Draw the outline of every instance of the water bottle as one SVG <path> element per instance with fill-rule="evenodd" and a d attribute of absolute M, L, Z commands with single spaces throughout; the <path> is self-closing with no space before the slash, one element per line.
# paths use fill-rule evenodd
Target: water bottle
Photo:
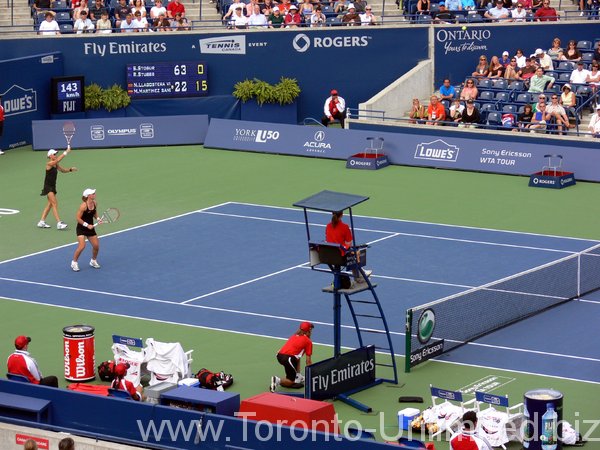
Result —
<path fill-rule="evenodd" d="M 557 450 L 557 414 L 552 403 L 548 403 L 546 412 L 542 415 L 542 434 L 540 438 L 542 450 Z"/>
<path fill-rule="evenodd" d="M 525 449 L 529 448 L 532 435 L 532 425 L 530 417 L 529 412 L 526 406 L 524 406 L 524 412 L 523 410 L 524 418 L 522 431 L 523 441 L 522 445 Z"/>

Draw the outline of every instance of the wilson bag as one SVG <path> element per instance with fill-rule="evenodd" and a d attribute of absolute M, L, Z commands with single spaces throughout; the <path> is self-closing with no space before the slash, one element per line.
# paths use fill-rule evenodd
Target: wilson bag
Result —
<path fill-rule="evenodd" d="M 196 378 L 200 381 L 200 386 L 209 389 L 222 391 L 227 388 L 233 384 L 233 376 L 230 374 L 226 374 L 223 372 L 213 373 L 207 369 L 203 368 L 196 374 Z"/>

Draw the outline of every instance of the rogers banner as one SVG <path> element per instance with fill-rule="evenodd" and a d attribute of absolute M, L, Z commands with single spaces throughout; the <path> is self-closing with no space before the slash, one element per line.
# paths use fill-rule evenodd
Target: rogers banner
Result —
<path fill-rule="evenodd" d="M 597 140 L 585 139 L 548 139 L 524 133 L 499 132 L 495 133 L 480 133 L 448 127 L 410 127 L 374 125 L 351 123 L 352 129 L 345 129 L 216 119 L 212 118 L 204 146 L 215 148 L 338 159 L 345 160 L 355 153 L 364 151 L 368 146 L 367 138 L 374 136 L 384 138 L 383 152 L 388 158 L 391 164 L 442 168 L 529 176 L 540 171 L 547 162 L 548 153 L 563 155 L 563 170 L 575 173 L 575 180 L 600 181 L 600 153 Z"/>
<path fill-rule="evenodd" d="M 75 125 L 76 131 L 71 143 L 72 148 L 131 147 L 165 145 L 175 145 L 198 144 L 203 143 L 208 127 L 208 115 L 188 115 L 181 116 L 128 117 L 72 120 Z M 63 132 L 64 120 L 32 121 L 34 150 L 45 150 L 51 148 L 66 148 L 66 141 Z"/>

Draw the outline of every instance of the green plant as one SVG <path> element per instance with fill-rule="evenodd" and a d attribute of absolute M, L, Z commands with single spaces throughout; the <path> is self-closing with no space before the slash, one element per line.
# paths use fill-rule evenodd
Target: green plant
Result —
<path fill-rule="evenodd" d="M 102 105 L 108 112 L 119 109 L 124 108 L 130 104 L 131 100 L 127 93 L 123 88 L 116 84 L 107 89 L 102 92 Z"/>
<path fill-rule="evenodd" d="M 85 87 L 85 110 L 95 110 L 99 109 L 102 105 L 102 95 L 103 89 L 99 85 L 94 83 L 89 85 Z"/>
<path fill-rule="evenodd" d="M 264 81 L 256 79 L 250 80 L 246 80 L 236 83 L 234 87 L 233 96 L 244 102 L 254 98 L 259 105 L 267 103 L 278 103 L 282 105 L 291 104 L 299 95 L 301 91 L 296 80 L 289 78 L 281 77 L 280 82 L 275 85 L 272 85 Z"/>

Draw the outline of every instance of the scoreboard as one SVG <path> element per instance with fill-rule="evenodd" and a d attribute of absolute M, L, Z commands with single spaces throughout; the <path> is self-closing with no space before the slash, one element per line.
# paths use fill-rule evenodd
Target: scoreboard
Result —
<path fill-rule="evenodd" d="M 204 96 L 208 94 L 207 68 L 205 62 L 191 61 L 186 62 L 163 62 L 127 64 L 127 92 L 132 99 L 155 98 L 170 98 Z"/>
<path fill-rule="evenodd" d="M 83 112 L 85 104 L 84 99 L 84 76 L 69 76 L 67 77 L 55 77 L 51 79 L 51 108 L 53 114 L 62 114 Z"/>

